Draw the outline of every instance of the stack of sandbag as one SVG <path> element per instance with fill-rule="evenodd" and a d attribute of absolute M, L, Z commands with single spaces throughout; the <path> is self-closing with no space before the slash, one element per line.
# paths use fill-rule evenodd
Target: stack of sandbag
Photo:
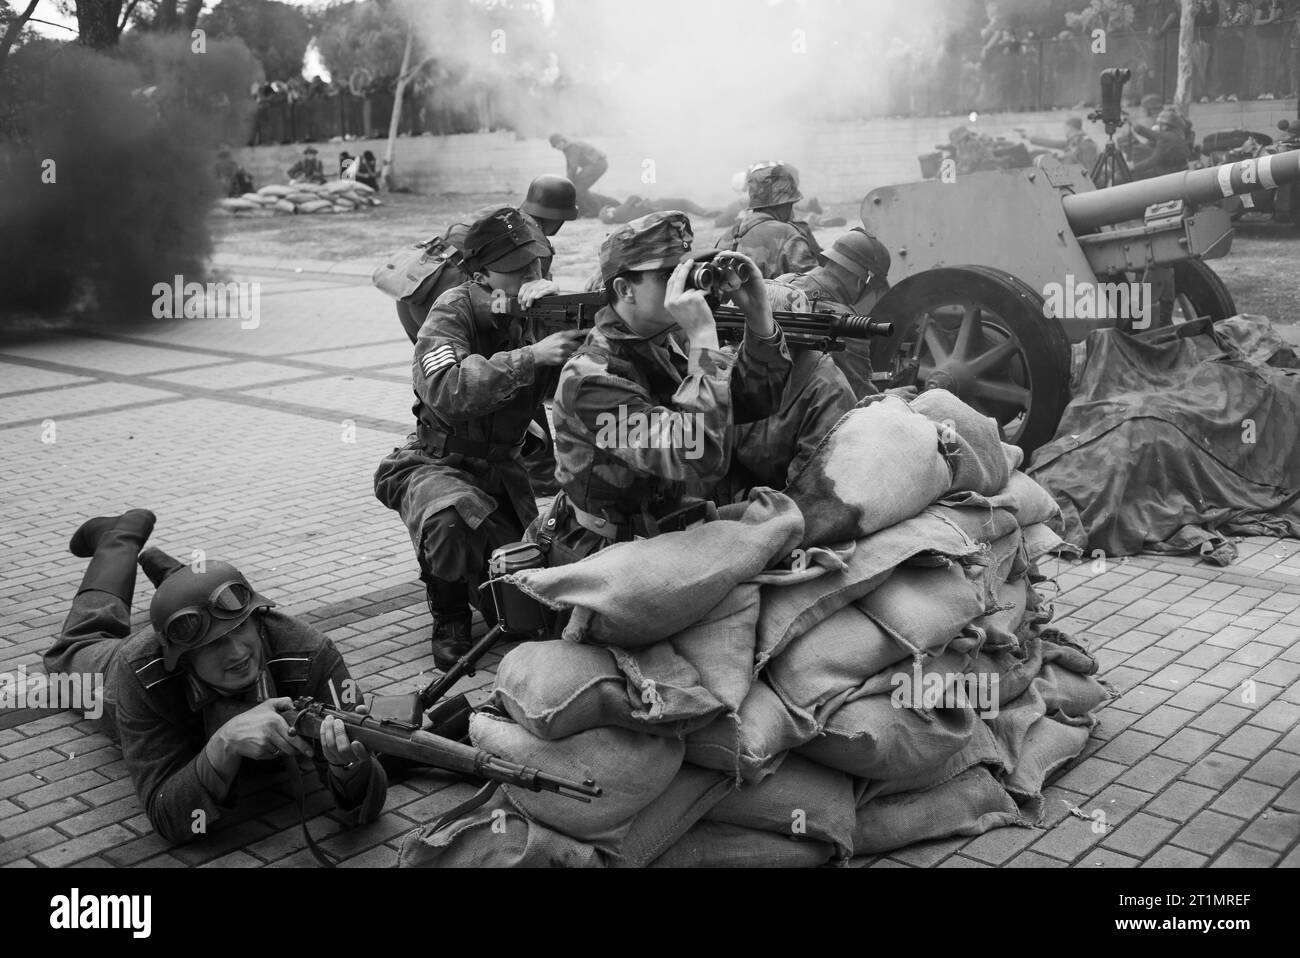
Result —
<path fill-rule="evenodd" d="M 286 185 L 273 184 L 235 198 L 224 198 L 218 201 L 216 211 L 234 215 L 269 215 L 273 213 L 340 213 L 366 209 L 380 204 L 373 189 L 368 185 L 348 180 L 336 180 L 325 184 L 297 183 Z"/>
<path fill-rule="evenodd" d="M 1034 823 L 1045 778 L 1081 751 L 1107 693 L 1091 676 L 1097 665 L 1087 653 L 1045 625 L 1051 614 L 1034 590 L 1035 559 L 1061 545 L 1047 524 L 1056 514 L 1050 495 L 1018 472 L 1020 451 L 1001 443 L 996 425 L 946 393 L 930 391 L 910 406 L 890 397 L 845 416 L 785 493 L 756 489 L 740 517 L 610 548 L 575 565 L 521 572 L 510 581 L 552 608 L 573 610 L 562 640 L 521 645 L 503 657 L 492 712 L 476 715 L 470 731 L 476 746 L 572 779 L 593 778 L 607 793 L 589 805 L 505 787 L 501 792 L 515 836 L 494 852 L 482 818 L 416 830 L 403 845 L 406 864 L 816 865 L 935 838 Z"/>

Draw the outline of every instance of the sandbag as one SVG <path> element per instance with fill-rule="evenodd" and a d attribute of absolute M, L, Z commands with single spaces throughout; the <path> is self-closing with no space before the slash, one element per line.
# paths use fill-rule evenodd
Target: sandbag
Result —
<path fill-rule="evenodd" d="M 654 868 L 813 868 L 826 864 L 835 854 L 834 846 L 816 841 L 796 840 L 776 834 L 722 823 L 704 821 L 697 824 L 652 864 Z"/>
<path fill-rule="evenodd" d="M 766 674 L 768 682 L 790 709 L 816 720 L 822 720 L 841 706 L 845 695 L 859 688 L 866 680 L 892 665 L 911 658 L 912 651 L 886 633 L 855 605 L 850 604 L 792 641 L 781 654 L 768 664 Z"/>
<path fill-rule="evenodd" d="M 754 682 L 738 713 L 722 715 L 704 728 L 689 735 L 686 740 L 686 759 L 696 765 L 727 772 L 746 782 L 758 782 L 773 772 L 788 751 L 811 740 L 816 734 L 816 726 L 812 721 L 792 713 L 766 683 L 760 680 Z"/>
<path fill-rule="evenodd" d="M 261 196 L 281 197 L 285 197 L 297 191 L 296 189 L 285 185 L 275 184 L 270 184 L 261 188 L 257 191 Z"/>
<path fill-rule="evenodd" d="M 267 201 L 274 202 L 268 197 L 264 197 L 260 194 L 256 192 L 248 192 L 241 195 L 239 198 L 251 202 L 256 203 L 260 205 Z"/>
<path fill-rule="evenodd" d="M 697 670 L 700 684 L 722 703 L 727 712 L 738 712 L 753 682 L 753 663 L 755 654 L 756 630 L 760 607 L 760 589 L 756 583 L 743 583 L 735 588 L 698 622 L 671 638 L 673 648 Z"/>
<path fill-rule="evenodd" d="M 1015 802 L 984 767 L 977 766 L 934 788 L 874 798 L 857 808 L 854 847 L 856 855 L 883 853 L 919 842 L 961 835 L 980 835 L 992 828 L 1023 823 Z"/>
<path fill-rule="evenodd" d="M 221 207 L 228 210 L 239 211 L 250 210 L 260 208 L 259 204 L 253 202 L 249 200 L 240 198 L 222 198 L 218 202 Z"/>
<path fill-rule="evenodd" d="M 817 762 L 862 778 L 888 780 L 914 776 L 944 761 L 967 745 L 979 720 L 970 703 L 932 709 L 900 707 L 900 693 L 912 693 L 910 670 L 899 669 L 894 691 L 887 694 L 876 694 L 847 702 L 825 720 L 821 735 L 799 748 L 800 753 Z M 941 662 L 930 664 L 921 672 L 945 676 L 945 701 L 956 702 L 955 691 L 960 677 Z"/>
<path fill-rule="evenodd" d="M 630 828 L 634 817 L 665 791 L 682 764 L 684 748 L 680 741 L 611 727 L 597 728 L 551 742 L 535 737 L 515 723 L 479 711 L 471 717 L 470 730 L 472 744 L 502 758 L 572 780 L 593 779 L 603 790 L 602 796 L 588 804 L 548 792 L 533 792 L 506 784 L 502 789 L 508 799 L 526 817 L 570 836 L 607 849 L 614 847 Z"/>
<path fill-rule="evenodd" d="M 652 734 L 680 737 L 692 728 L 705 724 L 724 707 L 701 685 L 695 668 L 664 642 L 634 656 L 624 652 L 622 662 L 610 649 L 559 641 L 521 643 L 506 654 L 499 665 L 494 696 L 498 706 L 529 733 L 550 741 L 599 727 L 614 726 Z"/>
<path fill-rule="evenodd" d="M 1004 771 L 1001 748 L 985 721 L 979 721 L 974 724 L 972 738 L 963 748 L 935 766 L 908 777 L 891 780 L 861 781 L 855 793 L 858 806 L 876 797 L 929 789 L 945 783 L 974 766 L 981 765 L 989 769 L 996 777 Z"/>
<path fill-rule="evenodd" d="M 397 866 L 405 868 L 465 868 L 476 867 L 509 868 L 548 867 L 583 868 L 603 867 L 603 861 L 595 847 L 564 835 L 522 816 L 499 792 L 485 804 L 438 831 L 434 830 L 436 823 L 423 825 L 406 834 L 399 848 Z"/>
<path fill-rule="evenodd" d="M 684 763 L 666 790 L 637 815 L 616 848 L 609 852 L 606 860 L 609 867 L 624 868 L 646 867 L 675 844 L 708 812 L 736 788 L 733 776 Z"/>
<path fill-rule="evenodd" d="M 1022 531 L 1027 560 L 1034 562 L 1048 554 L 1057 554 L 1077 557 L 1082 552 L 1076 547 L 1068 544 L 1052 529 L 1045 523 L 1037 523 L 1026 527 Z"/>
<path fill-rule="evenodd" d="M 333 212 L 333 205 L 329 200 L 321 199 L 313 199 L 306 202 L 298 202 L 297 209 L 299 213 L 304 213 L 308 214 L 326 212 Z M 288 198 L 293 202 L 293 197 Z"/>
<path fill-rule="evenodd" d="M 939 446 L 937 426 L 895 397 L 887 398 L 849 412 L 836 424 L 785 490 L 803 514 L 805 523 L 801 545 L 823 545 L 866 536 L 913 517 L 942 496 L 951 484 L 952 474 Z"/>
<path fill-rule="evenodd" d="M 1111 699 L 1111 692 L 1093 677 L 1070 670 L 1055 662 L 1046 662 L 1032 683 L 1043 699 L 1046 714 L 1067 724 L 1092 726 L 1097 721 L 1094 712 Z"/>
<path fill-rule="evenodd" d="M 1030 587 L 1027 579 L 1023 576 L 998 584 L 993 596 L 999 610 L 973 620 L 972 627 L 983 631 L 984 640 L 981 644 L 984 652 L 992 652 L 999 649 L 1018 649 L 1021 644 L 1017 634 L 1028 613 L 1029 593 Z"/>
<path fill-rule="evenodd" d="M 278 211 L 286 213 L 297 213 L 297 206 L 292 202 L 286 199 L 281 199 L 275 203 L 273 208 Z"/>
<path fill-rule="evenodd" d="M 995 420 L 978 412 L 949 391 L 942 389 L 927 389 L 909 404 L 912 410 L 925 416 L 940 426 L 940 437 L 945 446 L 949 465 L 952 470 L 952 480 L 946 492 L 970 491 L 986 495 L 995 495 L 1004 488 L 1009 479 L 1008 459 L 1004 454 L 1000 428 Z"/>
<path fill-rule="evenodd" d="M 1013 531 L 1002 537 L 988 543 L 989 549 L 988 557 L 989 561 L 985 574 L 988 588 L 992 589 L 1014 577 L 1024 574 L 1028 564 L 1023 551 L 1023 534 L 1019 526 Z"/>
<path fill-rule="evenodd" d="M 333 194 L 345 194 L 354 190 L 357 182 L 350 180 L 343 180 L 341 179 L 328 182 L 324 185 L 324 191 Z"/>
<path fill-rule="evenodd" d="M 332 207 L 332 211 L 336 213 L 345 213 L 352 212 L 354 209 L 353 205 L 336 203 Z"/>
<path fill-rule="evenodd" d="M 303 204 L 305 203 L 319 201 L 320 197 L 314 192 L 304 190 L 300 185 L 292 192 L 285 194 L 284 198 L 296 204 Z"/>
<path fill-rule="evenodd" d="M 783 586 L 764 586 L 758 626 L 756 670 L 763 668 L 769 660 L 779 655 L 791 641 L 850 603 L 867 595 L 885 583 L 895 567 L 921 553 L 931 553 L 957 559 L 973 557 L 980 551 L 978 545 L 946 516 L 928 510 L 920 515 L 858 540 L 843 572 L 831 573 L 798 584 Z"/>
<path fill-rule="evenodd" d="M 1012 473 L 1006 487 L 994 496 L 986 496 L 972 492 L 960 492 L 945 496 L 940 504 L 958 507 L 1004 508 L 1014 513 L 1022 527 L 1056 519 L 1060 512 L 1059 507 L 1046 488 L 1024 473 L 1018 471 Z"/>
<path fill-rule="evenodd" d="M 962 508 L 940 505 L 935 505 L 928 508 L 923 515 L 938 515 L 955 524 L 975 543 L 990 543 L 1014 531 L 1020 524 L 1015 515 L 1006 509 Z"/>
<path fill-rule="evenodd" d="M 376 192 L 373 188 L 366 184 L 356 181 L 358 182 L 350 182 L 350 188 L 361 195 L 369 196 Z"/>
<path fill-rule="evenodd" d="M 795 754 L 787 757 L 774 774 L 756 784 L 746 785 L 726 796 L 705 815 L 705 819 L 831 844 L 840 858 L 852 856 L 855 819 L 855 799 L 852 779 L 848 775 L 825 767 Z"/>
<path fill-rule="evenodd" d="M 525 570 L 505 578 L 552 609 L 575 608 L 563 637 L 572 640 L 587 640 L 628 648 L 640 648 L 673 636 L 702 619 L 741 583 L 793 550 L 802 532 L 802 519 L 793 501 L 781 493 L 762 488 L 753 490 L 741 520 L 717 520 L 685 531 L 614 545 L 576 563 L 557 567 Z"/>
<path fill-rule="evenodd" d="M 986 611 L 986 603 L 983 586 L 976 571 L 974 579 L 960 563 L 951 563 L 939 568 L 900 568 L 885 582 L 855 604 L 888 634 L 910 649 L 920 650 L 941 648 Z"/>

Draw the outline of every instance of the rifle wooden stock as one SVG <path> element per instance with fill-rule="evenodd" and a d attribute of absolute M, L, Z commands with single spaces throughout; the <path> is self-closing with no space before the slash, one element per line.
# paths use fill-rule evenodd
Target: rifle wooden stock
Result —
<path fill-rule="evenodd" d="M 488 752 L 423 731 L 392 727 L 376 719 L 307 699 L 301 699 L 283 716 L 290 727 L 308 738 L 319 740 L 321 725 L 325 717 L 332 716 L 344 722 L 350 740 L 359 742 L 374 752 L 404 759 L 417 764 L 508 784 L 534 791 L 550 791 L 584 802 L 603 793 L 591 779 L 581 783 L 551 775 L 539 769 L 508 762 Z"/>

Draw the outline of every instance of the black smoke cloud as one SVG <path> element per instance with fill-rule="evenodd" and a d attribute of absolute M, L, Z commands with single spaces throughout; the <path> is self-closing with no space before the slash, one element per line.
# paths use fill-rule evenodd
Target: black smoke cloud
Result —
<path fill-rule="evenodd" d="M 121 49 L 105 55 L 74 44 L 37 42 L 10 56 L 0 93 L 10 103 L 0 144 L 0 318 L 74 316 L 99 324 L 131 323 L 149 319 L 153 285 L 177 274 L 200 281 L 211 245 L 205 219 L 217 189 L 211 172 L 217 143 L 242 140 L 252 119 L 247 93 L 259 67 L 240 41 L 215 41 L 196 53 L 188 36 L 127 36 Z"/>

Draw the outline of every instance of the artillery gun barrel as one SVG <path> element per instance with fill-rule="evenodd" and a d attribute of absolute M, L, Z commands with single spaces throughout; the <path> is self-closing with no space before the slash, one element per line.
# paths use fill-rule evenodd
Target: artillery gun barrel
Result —
<path fill-rule="evenodd" d="M 1300 150 L 1257 157 L 1206 169 L 1173 173 L 1153 178 L 1066 196 L 1062 202 L 1067 219 L 1076 234 L 1090 233 L 1100 227 L 1142 218 L 1147 206 L 1179 199 L 1191 204 L 1217 203 L 1230 196 L 1250 193 L 1300 181 Z"/>

